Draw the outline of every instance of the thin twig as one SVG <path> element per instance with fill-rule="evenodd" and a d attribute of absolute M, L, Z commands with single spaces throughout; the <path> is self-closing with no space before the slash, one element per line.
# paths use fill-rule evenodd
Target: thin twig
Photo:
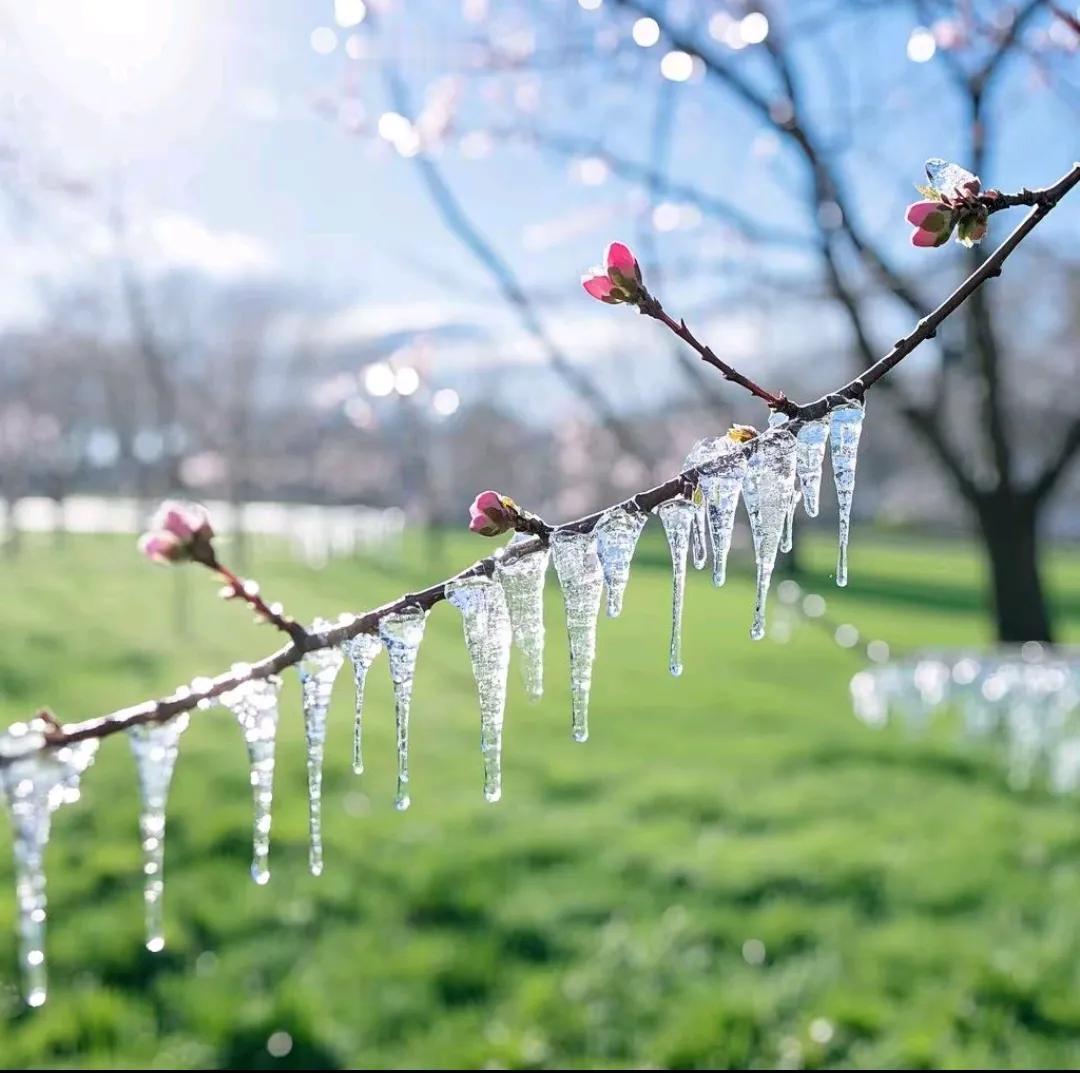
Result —
<path fill-rule="evenodd" d="M 493 575 L 497 558 L 508 562 L 540 550 L 551 533 L 544 525 L 542 535 L 502 549 L 451 578 L 357 616 L 345 615 L 334 628 L 299 632 L 290 643 L 254 665 L 238 664 L 225 674 L 184 687 L 168 696 L 77 723 L 59 724 L 46 730 L 47 746 L 56 746 L 91 738 L 103 738 L 141 724 L 164 721 L 180 713 L 207 706 L 223 694 L 255 679 L 264 679 L 300 662 L 307 653 L 338 645 L 362 633 L 376 633 L 380 621 L 389 614 L 415 606 L 427 611 L 445 598 L 445 584 L 454 578 Z M 791 413 L 790 429 L 796 429 L 802 422 L 819 417 L 860 397 L 924 341 L 932 337 L 939 326 L 987 280 L 1001 273 L 1002 264 L 1030 232 L 1080 180 L 1080 162 L 1052 186 L 1037 192 L 1038 204 L 988 259 L 973 272 L 953 293 L 866 372 L 837 390 L 811 403 L 784 408 L 785 397 L 771 395 L 712 356 L 710 363 L 752 392 L 774 407 Z M 686 493 L 697 481 L 698 469 L 692 468 L 657 486 L 636 494 L 621 505 L 646 512 L 675 497 Z M 600 511 L 557 528 L 588 533 L 605 512 Z M 665 315 L 660 318 L 685 339 L 681 329 Z M 753 452 L 756 443 L 752 440 L 743 449 Z M 0 756 L 0 766 L 10 762 Z"/>

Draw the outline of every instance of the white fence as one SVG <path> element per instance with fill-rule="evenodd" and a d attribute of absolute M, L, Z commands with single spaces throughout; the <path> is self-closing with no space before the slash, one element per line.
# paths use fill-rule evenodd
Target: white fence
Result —
<path fill-rule="evenodd" d="M 217 531 L 226 536 L 236 528 L 237 514 L 245 535 L 286 539 L 296 556 L 315 566 L 332 558 L 370 551 L 397 551 L 405 525 L 405 514 L 400 509 L 359 506 L 330 506 L 268 502 L 250 502 L 238 509 L 222 501 L 206 501 Z M 137 534 L 145 528 L 149 513 L 146 505 L 134 499 L 75 495 L 65 499 L 61 508 L 54 500 L 42 497 L 26 497 L 17 501 L 12 514 L 15 525 L 20 532 L 52 532 L 59 528 L 74 534 Z M 5 532 L 10 519 L 4 518 L 0 526 Z"/>

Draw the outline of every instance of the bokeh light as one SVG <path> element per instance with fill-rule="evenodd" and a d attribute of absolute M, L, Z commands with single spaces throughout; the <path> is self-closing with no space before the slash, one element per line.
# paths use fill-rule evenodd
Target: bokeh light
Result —
<path fill-rule="evenodd" d="M 664 55 L 661 62 L 661 73 L 664 78 L 674 82 L 685 82 L 690 78 L 693 72 L 693 57 L 688 53 L 678 50 L 673 50 Z"/>
<path fill-rule="evenodd" d="M 769 31 L 769 22 L 767 16 L 761 12 L 750 12 L 740 21 L 739 28 L 742 39 L 748 44 L 758 44 L 765 40 Z"/>
<path fill-rule="evenodd" d="M 367 392 L 371 395 L 377 397 L 385 397 L 395 390 L 395 374 L 389 365 L 384 362 L 378 362 L 369 366 L 364 375 L 364 385 Z"/>
<path fill-rule="evenodd" d="M 642 17 L 635 22 L 632 29 L 632 36 L 635 43 L 641 47 L 645 48 L 652 47 L 660 40 L 660 27 L 656 20 L 650 17 Z"/>
<path fill-rule="evenodd" d="M 320 55 L 329 55 L 335 51 L 338 41 L 337 33 L 330 27 L 322 26 L 315 29 L 311 32 L 310 39 L 311 48 Z"/>
<path fill-rule="evenodd" d="M 909 60 L 918 63 L 928 62 L 934 55 L 936 51 L 936 43 L 933 33 L 925 27 L 918 27 L 912 31 L 907 43 L 907 56 Z"/>

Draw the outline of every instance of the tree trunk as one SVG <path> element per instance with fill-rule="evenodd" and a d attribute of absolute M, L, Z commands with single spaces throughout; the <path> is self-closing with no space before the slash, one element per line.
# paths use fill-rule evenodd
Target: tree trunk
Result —
<path fill-rule="evenodd" d="M 1052 641 L 1051 621 L 1041 577 L 1036 507 L 1029 496 L 998 490 L 980 499 L 977 510 L 988 559 L 998 637 L 1002 642 Z"/>

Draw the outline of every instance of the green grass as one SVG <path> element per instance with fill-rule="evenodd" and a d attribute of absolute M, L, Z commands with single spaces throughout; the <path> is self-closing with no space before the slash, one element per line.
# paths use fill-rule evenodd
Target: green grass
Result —
<path fill-rule="evenodd" d="M 581 1067 L 852 1066 L 921 1067 L 1075 1065 L 1080 1055 L 1080 831 L 1074 805 L 1039 790 L 1010 793 L 997 757 L 958 745 L 947 727 L 924 742 L 862 728 L 851 716 L 845 685 L 860 661 L 808 624 L 785 646 L 747 640 L 753 593 L 744 565 L 720 593 L 696 575 L 688 588 L 683 678 L 666 674 L 669 588 L 664 549 L 654 533 L 640 551 L 621 620 L 602 620 L 588 744 L 570 741 L 565 643 L 557 590 L 548 588 L 547 694 L 539 706 L 525 702 L 513 667 L 500 805 L 482 801 L 475 697 L 456 611 L 436 608 L 419 661 L 413 718 L 411 810 L 394 813 L 392 719 L 384 656 L 371 672 L 366 709 L 367 775 L 349 772 L 352 685 L 343 674 L 334 697 L 325 788 L 326 874 L 308 876 L 301 718 L 294 675 L 285 683 L 269 887 L 250 883 L 250 799 L 242 737 L 225 711 L 199 712 L 185 738 L 169 809 L 165 903 L 168 949 L 156 957 L 144 951 L 135 776 L 125 741 L 105 742 L 78 804 L 57 812 L 49 858 L 49 1004 L 30 1013 L 18 1002 L 8 826 L 0 838 L 0 1064 L 9 1067 Z M 126 541 L 80 539 L 59 553 L 43 542 L 0 568 L 5 633 L 0 664 L 0 718 L 14 721 L 46 703 L 67 720 L 97 714 L 269 650 L 277 641 L 239 608 L 217 601 L 209 578 L 141 566 Z M 965 547 L 875 541 L 856 535 L 849 591 L 830 588 L 831 546 L 814 543 L 806 556 L 813 587 L 828 595 L 830 614 L 898 647 L 979 642 L 988 638 L 977 561 Z M 252 571 L 299 616 L 366 606 L 449 572 L 485 549 L 479 541 L 453 537 L 443 563 L 424 565 L 415 547 L 399 563 L 341 562 L 314 574 L 261 548 Z M 1052 564 L 1053 590 L 1070 639 L 1080 639 L 1080 563 L 1062 554 Z M 186 639 L 171 629 L 174 586 L 184 580 L 193 624 Z M 292 1053 L 272 1060 L 265 1043 L 276 1030 L 292 1035 Z"/>

